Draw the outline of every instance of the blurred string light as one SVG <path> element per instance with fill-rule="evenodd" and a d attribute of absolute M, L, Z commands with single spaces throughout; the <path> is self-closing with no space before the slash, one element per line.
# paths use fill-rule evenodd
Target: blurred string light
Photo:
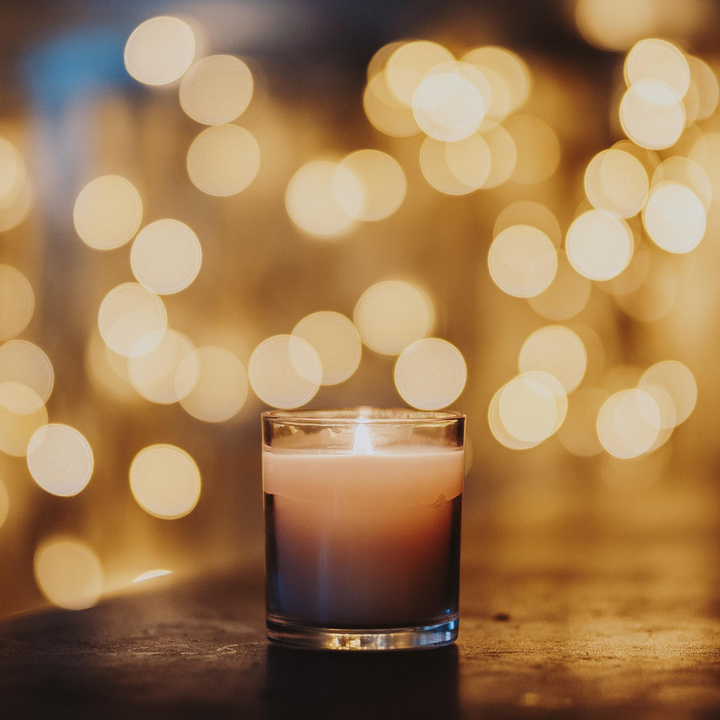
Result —
<path fill-rule="evenodd" d="M 711 185 L 713 198 L 716 202 L 720 200 L 720 134 L 716 133 L 707 133 L 703 135 L 692 145 L 689 157 L 700 165 L 707 175 Z"/>
<path fill-rule="evenodd" d="M 528 298 L 539 294 L 549 287 L 557 270 L 557 252 L 551 240 L 540 230 L 528 225 L 516 225 L 503 230 L 493 241 L 488 252 L 488 265 L 492 279 L 500 289 L 512 296 Z"/>
<path fill-rule="evenodd" d="M 196 235 L 186 224 L 174 219 L 162 219 L 149 224 L 140 231 L 133 243 L 130 258 L 133 273 L 140 284 L 152 292 L 159 294 L 173 294 L 186 289 L 198 275 L 202 261 L 202 248 Z"/>
<path fill-rule="evenodd" d="M 529 97 L 532 85 L 531 75 L 527 64 L 516 54 L 505 48 L 494 46 L 483 46 L 471 50 L 463 56 L 461 60 L 478 68 L 486 77 L 491 86 L 491 102 L 487 114 L 496 121 L 501 121 L 505 116 L 521 107 Z"/>
<path fill-rule="evenodd" d="M 222 197 L 234 195 L 243 191 L 253 182 L 260 168 L 260 148 L 253 134 L 246 129 L 233 124 L 214 125 L 202 131 L 193 141 L 187 153 L 187 168 L 190 179 L 197 188 L 206 194 Z"/>
<path fill-rule="evenodd" d="M 371 124 L 377 129 L 387 135 L 395 137 L 408 137 L 418 134 L 420 130 L 411 107 L 401 101 L 394 95 L 387 82 L 387 76 L 384 71 L 370 78 L 363 95 L 363 104 L 366 115 Z"/>
<path fill-rule="evenodd" d="M 638 384 L 639 388 L 646 390 L 650 387 L 655 386 L 661 388 L 668 394 L 672 401 L 675 413 L 674 418 L 674 426 L 679 425 L 687 419 L 695 407 L 697 400 L 697 384 L 691 371 L 683 363 L 673 360 L 658 362 L 644 372 Z"/>
<path fill-rule="evenodd" d="M 20 195 L 26 180 L 26 174 L 25 163 L 19 150 L 7 139 L 0 137 L 0 208 L 8 207 L 15 202 Z"/>
<path fill-rule="evenodd" d="M 30 181 L 22 155 L 12 142 L 0 136 L 0 232 L 5 232 L 11 230 L 20 224 L 27 216 L 33 204 L 34 196 Z"/>
<path fill-rule="evenodd" d="M 578 0 L 575 9 L 575 18 L 578 29 L 585 40 L 591 44 L 604 50 L 621 51 L 626 50 L 639 39 L 652 33 L 655 29 L 657 21 L 657 0 L 635 0 L 631 3 L 620 0 Z"/>
<path fill-rule="evenodd" d="M 642 210 L 649 192 L 649 180 L 646 170 L 638 159 L 624 150 L 611 148 L 600 152 L 591 161 L 586 169 L 584 181 L 586 195 L 593 206 L 597 209 L 621 218 L 632 217 Z"/>
<path fill-rule="evenodd" d="M 415 408 L 426 410 L 438 410 L 451 404 L 458 398 L 464 389 L 467 378 L 467 369 L 465 361 L 459 350 L 449 342 L 438 338 L 425 338 L 416 341 L 403 350 L 396 361 L 394 374 L 396 387 L 403 400 Z"/>
<path fill-rule="evenodd" d="M 541 371 L 551 374 L 561 382 L 566 393 L 571 393 L 578 387 L 585 373 L 587 362 L 587 355 L 585 347 L 579 336 L 569 328 L 562 326 L 546 326 L 532 333 L 525 341 L 520 352 L 518 365 L 521 373 L 526 373 L 532 371 Z"/>
<path fill-rule="evenodd" d="M 669 42 L 655 38 L 646 38 L 636 43 L 626 57 L 624 67 L 625 80 L 628 87 L 620 103 L 619 111 L 622 128 L 629 138 L 642 147 L 660 149 L 672 146 L 680 137 L 686 125 L 685 107 L 683 99 L 690 85 L 690 71 L 688 61 L 681 50 Z"/>
<path fill-rule="evenodd" d="M 338 170 L 333 173 L 333 193 L 338 206 L 352 218 L 363 221 L 378 221 L 389 217 L 400 207 L 406 195 L 407 183 L 404 173 L 399 163 L 387 153 L 371 149 L 363 149 L 351 153 L 344 157 L 339 166 L 350 173 Z M 358 203 L 357 198 L 362 195 L 362 204 Z M 361 190 L 359 194 L 357 187 L 359 183 Z"/>
<path fill-rule="evenodd" d="M 412 97 L 413 113 L 420 128 L 430 137 L 447 142 L 458 141 L 468 137 L 480 128 L 485 116 L 485 107 L 489 105 L 490 89 L 486 79 L 478 69 L 469 64 L 450 61 L 435 66 L 425 75 L 417 87 Z"/>
<path fill-rule="evenodd" d="M 489 174 L 482 187 L 486 189 L 497 187 L 501 185 L 511 178 L 515 170 L 517 162 L 517 150 L 512 135 L 503 127 L 499 125 L 483 133 L 483 137 L 490 148 L 491 158 L 491 166 Z"/>
<path fill-rule="evenodd" d="M 0 383 L 18 383 L 28 387 L 34 391 L 40 405 L 46 403 L 52 391 L 54 384 L 54 371 L 51 361 L 43 350 L 33 343 L 23 340 L 12 340 L 0 346 Z"/>
<path fill-rule="evenodd" d="M 707 223 L 705 209 L 700 199 L 690 188 L 676 182 L 665 182 L 653 187 L 643 213 L 643 222 L 650 238 L 663 249 L 675 253 L 687 253 L 697 247 L 705 233 Z"/>
<path fill-rule="evenodd" d="M 322 367 L 321 385 L 334 385 L 347 380 L 355 371 L 360 364 L 362 348 L 360 336 L 353 323 L 345 316 L 336 312 L 322 311 L 311 314 L 300 320 L 293 330 L 291 335 L 301 338 L 311 345 L 320 359 Z"/>
<path fill-rule="evenodd" d="M 48 422 L 48 415 L 47 410 L 40 397 L 31 388 L 16 382 L 1 382 L 0 387 L 0 451 L 13 456 L 22 457 L 26 455 L 29 442 L 34 433 Z"/>
<path fill-rule="evenodd" d="M 552 211 L 543 204 L 533 201 L 521 200 L 508 205 L 501 210 L 496 219 L 493 228 L 493 236 L 496 236 L 513 225 L 527 225 L 537 228 L 547 235 L 556 247 L 560 247 L 562 240 L 562 235 L 559 223 Z"/>
<path fill-rule="evenodd" d="M 161 299 L 143 286 L 135 283 L 126 283 L 116 287 L 107 294 L 101 304 L 98 316 L 98 326 L 103 339 L 111 350 L 125 357 L 137 357 L 147 354 L 157 347 L 162 340 L 167 328 L 167 312 Z"/>
<path fill-rule="evenodd" d="M 192 343 L 187 337 L 176 331 L 168 328 L 159 345 L 146 355 L 130 358 L 127 362 L 128 375 L 133 387 L 144 398 L 157 404 L 172 404 L 184 398 L 193 390 L 197 382 L 199 373 L 199 363 L 195 349 Z"/>
<path fill-rule="evenodd" d="M 703 59 L 690 55 L 685 55 L 689 66 L 691 82 L 689 91 L 695 93 L 697 97 L 694 113 L 690 112 L 686 104 L 686 115 L 694 121 L 703 120 L 709 118 L 717 108 L 720 91 L 717 78 L 711 67 Z"/>
<path fill-rule="evenodd" d="M 249 67 L 239 58 L 229 55 L 211 55 L 194 63 L 184 75 L 180 83 L 179 96 L 181 107 L 188 116 L 199 123 L 214 125 L 232 122 L 244 112 L 249 105 L 253 92 L 253 79 Z"/>
<path fill-rule="evenodd" d="M 409 345 L 431 333 L 435 322 L 435 310 L 432 302 L 425 292 L 413 284 L 396 280 L 387 280 L 372 285 L 360 297 L 355 307 L 353 319 L 363 343 L 376 352 L 389 355 L 398 355 Z"/>
<path fill-rule="evenodd" d="M 248 367 L 250 385 L 257 396 L 270 406 L 290 409 L 302 406 L 312 399 L 320 387 L 323 375 L 322 361 L 312 345 L 300 337 L 292 335 L 275 335 L 261 342 L 252 353 Z"/>
<path fill-rule="evenodd" d="M 654 446 L 661 428 L 661 415 L 657 404 L 651 394 L 636 388 L 630 388 L 615 393 L 606 400 L 599 411 L 597 419 L 597 430 L 600 441 L 606 451 L 612 456 L 623 459 L 637 457 L 648 451 Z"/>
<path fill-rule="evenodd" d="M 490 175 L 492 164 L 492 153 L 486 140 L 479 134 L 473 134 L 461 141 L 444 144 L 445 162 L 447 168 L 463 192 L 457 193 L 451 190 L 450 194 L 463 194 L 467 191 L 472 191 L 483 187 Z M 421 156 L 421 165 L 424 161 L 424 171 L 429 182 L 437 187 L 437 183 L 432 182 L 430 175 L 431 168 L 427 164 L 428 159 Z M 427 138 L 423 147 L 423 151 L 431 143 L 431 139 Z M 444 173 L 445 166 L 440 162 L 438 165 Z"/>
<path fill-rule="evenodd" d="M 166 85 L 179 79 L 189 68 L 194 58 L 196 43 L 194 34 L 190 25 L 177 17 L 167 16 L 159 16 L 147 20 L 134 29 L 127 41 L 124 52 L 125 67 L 130 75 L 140 82 L 150 85 Z"/>
<path fill-rule="evenodd" d="M 9 497 L 7 490 L 1 479 L 0 482 L 0 529 L 4 523 L 7 518 L 9 511 L 10 504 Z"/>
<path fill-rule="evenodd" d="M 45 541 L 37 548 L 34 559 L 34 574 L 38 586 L 48 601 L 57 606 L 72 610 L 81 610 L 95 605 L 102 595 L 104 580 L 103 569 L 100 560 L 92 549 L 82 541 L 68 538 L 54 538 Z"/>
<path fill-rule="evenodd" d="M 201 494 L 201 479 L 200 472 L 193 458 L 181 448 L 168 444 L 157 444 L 145 448 L 136 455 L 131 464 L 129 475 L 131 491 L 138 504 L 149 514 L 162 519 L 177 519 L 188 515 L 196 506 Z"/>
<path fill-rule="evenodd" d="M 248 392 L 248 375 L 241 361 L 231 351 L 215 346 L 203 346 L 192 353 L 184 355 L 177 366 L 175 374 L 175 394 L 186 412 L 197 419 L 206 422 L 224 422 L 236 416 L 245 404 Z"/>
<path fill-rule="evenodd" d="M 109 250 L 117 248 L 128 242 L 135 234 L 140 226 L 143 209 L 141 197 L 133 184 L 123 177 L 115 175 L 106 175 L 94 179 L 82 188 L 76 200 L 73 215 L 76 232 L 87 245 L 98 250 Z"/>
<path fill-rule="evenodd" d="M 7 340 L 16 336 L 24 330 L 32 318 L 35 302 L 32 287 L 26 277 L 17 269 L 8 265 L 0 264 L 0 340 Z"/>
<path fill-rule="evenodd" d="M 687 187 L 699 198 L 706 213 L 710 210 L 713 199 L 712 183 L 708 175 L 700 164 L 689 158 L 681 156 L 671 156 L 663 161 L 654 171 L 651 184 L 653 188 L 667 182 L 674 182 Z"/>
<path fill-rule="evenodd" d="M 496 439 L 502 444 L 511 449 L 528 449 L 539 444 L 551 436 L 561 427 L 567 412 L 568 399 L 562 385 L 557 378 L 543 371 L 530 371 L 517 376 L 497 391 L 490 403 L 488 418 L 491 431 Z"/>
<path fill-rule="evenodd" d="M 634 246 L 633 234 L 626 222 L 620 218 L 613 217 L 597 210 L 590 210 L 577 217 L 569 227 L 566 237 L 566 250 L 569 261 L 577 272 L 591 280 L 609 280 L 622 272 L 629 263 L 632 257 Z"/>
<path fill-rule="evenodd" d="M 352 228 L 355 222 L 354 217 L 361 214 L 364 204 L 364 195 L 362 185 L 353 172 L 332 160 L 316 160 L 302 166 L 291 178 L 286 189 L 285 198 L 286 209 L 292 221 L 302 230 L 316 237 L 331 239 L 344 235 Z M 338 203 L 338 193 L 343 195 Z"/>
<path fill-rule="evenodd" d="M 49 424 L 40 428 L 32 435 L 27 448 L 27 463 L 30 473 L 37 484 L 51 494 L 65 497 L 76 495 L 84 489 L 91 478 L 94 466 L 93 452 L 86 438 L 76 429 L 64 424 Z"/>
<path fill-rule="evenodd" d="M 388 85 L 392 93 L 399 101 L 407 106 L 412 107 L 415 94 L 428 73 L 435 67 L 446 62 L 453 62 L 454 58 L 451 52 L 438 43 L 422 40 L 404 43 L 393 52 L 388 59 L 385 69 Z"/>

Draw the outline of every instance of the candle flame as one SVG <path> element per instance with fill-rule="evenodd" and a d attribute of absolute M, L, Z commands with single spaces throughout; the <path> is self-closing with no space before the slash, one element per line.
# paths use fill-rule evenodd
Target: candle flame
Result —
<path fill-rule="evenodd" d="M 359 425 L 355 432 L 352 454 L 358 455 L 373 454 L 373 447 L 368 429 L 365 425 Z"/>

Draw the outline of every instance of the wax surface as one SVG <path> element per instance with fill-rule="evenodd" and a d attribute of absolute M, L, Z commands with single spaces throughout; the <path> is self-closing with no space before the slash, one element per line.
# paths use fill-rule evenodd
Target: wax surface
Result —
<path fill-rule="evenodd" d="M 460 513 L 463 472 L 463 452 L 457 449 L 411 451 L 407 449 L 363 455 L 301 451 L 266 451 L 263 458 L 268 549 L 268 613 L 300 622 L 337 628 L 406 626 L 441 621 L 457 610 Z"/>

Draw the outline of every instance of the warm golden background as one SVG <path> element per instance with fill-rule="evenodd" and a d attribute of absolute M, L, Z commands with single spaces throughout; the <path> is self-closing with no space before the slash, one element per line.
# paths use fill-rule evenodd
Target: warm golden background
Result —
<path fill-rule="evenodd" d="M 525 533 L 575 540 L 652 533 L 667 546 L 677 534 L 706 535 L 711 549 L 717 520 L 718 344 L 720 233 L 719 14 L 711 0 L 431 3 L 193 2 L 3 2 L 0 6 L 0 606 L 2 615 L 50 603 L 84 608 L 152 570 L 181 577 L 260 560 L 262 548 L 259 412 L 267 407 L 450 406 L 469 415 L 465 552 L 477 552 L 484 532 Z M 697 554 L 674 561 L 702 565 L 708 558 Z"/>

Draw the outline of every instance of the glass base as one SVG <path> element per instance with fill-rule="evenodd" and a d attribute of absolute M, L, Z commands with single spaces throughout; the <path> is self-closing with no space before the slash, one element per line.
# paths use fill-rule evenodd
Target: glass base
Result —
<path fill-rule="evenodd" d="M 423 649 L 446 646 L 454 643 L 458 635 L 458 616 L 454 615 L 440 623 L 420 626 L 376 629 L 368 628 L 356 629 L 322 628 L 296 623 L 274 616 L 268 616 L 267 621 L 268 638 L 275 643 L 300 648 L 320 650 L 357 650 L 374 651 Z"/>

